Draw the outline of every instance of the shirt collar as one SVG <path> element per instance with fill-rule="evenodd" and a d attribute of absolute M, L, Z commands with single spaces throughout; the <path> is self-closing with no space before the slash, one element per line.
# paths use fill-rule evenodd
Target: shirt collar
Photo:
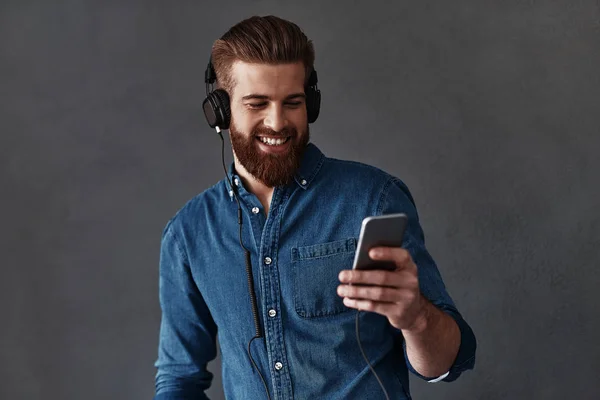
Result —
<path fill-rule="evenodd" d="M 306 190 L 317 175 L 324 161 L 325 157 L 318 147 L 312 143 L 308 143 L 303 155 L 300 166 L 294 176 L 294 180 L 298 186 Z M 235 186 L 235 181 L 242 182 L 235 170 L 234 165 L 234 161 L 229 165 L 228 174 L 229 180 L 225 180 L 226 189 L 232 201 L 234 198 L 234 194 L 230 182 Z"/>
<path fill-rule="evenodd" d="M 325 157 L 318 147 L 312 143 L 308 143 L 303 155 L 303 157 L 300 166 L 297 171 L 294 178 L 297 184 L 303 189 L 307 189 L 318 173 L 324 161 Z"/>

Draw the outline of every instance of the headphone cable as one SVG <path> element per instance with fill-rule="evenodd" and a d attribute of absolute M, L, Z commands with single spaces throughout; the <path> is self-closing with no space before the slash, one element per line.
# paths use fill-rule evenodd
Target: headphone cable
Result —
<path fill-rule="evenodd" d="M 267 395 L 268 400 L 271 400 L 265 379 L 260 371 L 253 358 L 251 352 L 251 344 L 253 340 L 264 337 L 261 329 L 256 296 L 254 290 L 254 284 L 252 272 L 250 253 L 248 249 L 244 245 L 242 239 L 242 213 L 241 204 L 236 191 L 230 180 L 225 163 L 224 150 L 224 140 L 221 130 L 217 125 L 216 130 L 220 137 L 222 142 L 222 162 L 227 180 L 236 199 L 238 207 L 239 240 L 241 246 L 245 252 L 245 259 L 249 293 L 251 301 L 253 318 L 255 326 L 255 335 L 248 343 L 247 353 L 254 367 L 258 373 L 261 379 Z"/>
<path fill-rule="evenodd" d="M 356 328 L 356 335 L 359 347 L 363 357 L 367 363 L 372 372 L 376 378 L 380 386 L 384 393 L 386 400 L 390 400 L 387 392 L 383 384 L 380 379 L 375 370 L 369 361 L 365 353 L 360 340 L 359 321 L 359 316 L 360 310 L 357 310 L 356 315 L 356 320 L 355 324 Z"/>

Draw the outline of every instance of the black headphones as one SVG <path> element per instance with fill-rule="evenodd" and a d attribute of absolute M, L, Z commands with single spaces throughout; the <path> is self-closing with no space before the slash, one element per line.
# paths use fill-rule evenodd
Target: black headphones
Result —
<path fill-rule="evenodd" d="M 216 75 L 211 58 L 205 72 L 205 78 L 207 98 L 202 103 L 205 116 L 210 127 L 214 128 L 218 127 L 222 130 L 229 128 L 231 116 L 230 101 L 228 93 L 222 89 L 213 90 L 212 86 L 216 80 Z M 321 93 L 317 86 L 318 80 L 316 71 L 312 68 L 311 72 L 305 88 L 306 99 L 307 117 L 308 123 L 312 123 L 316 121 L 320 111 Z"/>

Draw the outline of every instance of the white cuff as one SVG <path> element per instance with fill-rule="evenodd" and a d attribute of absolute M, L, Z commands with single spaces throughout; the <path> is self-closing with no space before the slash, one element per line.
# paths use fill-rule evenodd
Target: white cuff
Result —
<path fill-rule="evenodd" d="M 448 376 L 450 371 L 447 372 L 439 377 L 431 380 L 426 381 L 430 383 L 435 383 L 440 381 L 447 377 Z"/>

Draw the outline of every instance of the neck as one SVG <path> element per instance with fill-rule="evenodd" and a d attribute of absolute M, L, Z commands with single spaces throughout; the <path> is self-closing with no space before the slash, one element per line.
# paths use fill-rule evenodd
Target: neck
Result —
<path fill-rule="evenodd" d="M 274 189 L 274 188 L 267 186 L 253 177 L 241 164 L 237 158 L 234 153 L 234 165 L 236 171 L 243 183 L 245 188 L 259 199 L 262 204 L 264 208 L 266 213 L 268 213 L 270 203 Z"/>

